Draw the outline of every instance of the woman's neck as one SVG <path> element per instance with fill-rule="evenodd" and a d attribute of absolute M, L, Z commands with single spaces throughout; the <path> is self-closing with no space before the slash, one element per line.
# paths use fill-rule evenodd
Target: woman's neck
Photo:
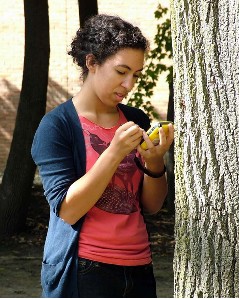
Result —
<path fill-rule="evenodd" d="M 73 103 L 78 114 L 86 118 L 95 123 L 104 127 L 111 127 L 118 123 L 119 117 L 118 107 L 110 107 L 105 105 L 92 93 L 83 86 L 79 93 L 76 94 L 73 98 Z"/>

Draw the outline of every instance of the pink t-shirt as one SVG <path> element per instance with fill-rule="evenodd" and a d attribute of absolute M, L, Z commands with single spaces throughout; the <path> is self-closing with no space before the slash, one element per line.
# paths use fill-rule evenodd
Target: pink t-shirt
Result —
<path fill-rule="evenodd" d="M 147 230 L 139 207 L 139 186 L 141 182 L 143 174 L 137 167 L 133 159 L 136 153 L 136 149 L 123 159 L 104 192 L 93 208 L 89 210 L 86 216 L 80 233 L 79 242 L 79 256 L 85 258 L 101 262 L 119 265 L 131 266 L 147 264 L 151 262 L 151 254 L 150 250 Z M 127 121 L 123 113 L 119 110 L 120 117 L 117 125 L 111 128 L 103 128 L 80 116 L 80 120 L 83 128 L 87 154 L 87 158 L 86 171 L 90 169 L 103 151 L 108 147 L 118 127 Z"/>

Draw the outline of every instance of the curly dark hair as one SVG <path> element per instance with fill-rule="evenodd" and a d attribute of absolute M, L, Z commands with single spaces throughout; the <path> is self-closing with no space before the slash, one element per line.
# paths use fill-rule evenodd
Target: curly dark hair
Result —
<path fill-rule="evenodd" d="M 86 56 L 89 54 L 94 54 L 95 62 L 100 65 L 108 58 L 113 55 L 121 49 L 128 48 L 141 49 L 146 53 L 149 48 L 149 42 L 143 35 L 139 28 L 124 20 L 117 16 L 113 16 L 104 14 L 100 14 L 92 17 L 87 20 L 82 28 L 79 28 L 71 44 L 71 50 L 67 53 L 73 57 L 73 61 L 81 68 L 83 77 L 86 78 L 88 71 L 86 64 Z"/>

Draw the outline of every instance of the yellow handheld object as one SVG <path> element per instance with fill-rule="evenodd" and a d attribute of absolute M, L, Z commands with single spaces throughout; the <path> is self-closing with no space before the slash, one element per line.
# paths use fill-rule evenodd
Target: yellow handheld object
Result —
<path fill-rule="evenodd" d="M 156 123 L 146 132 L 152 142 L 156 145 L 159 143 L 159 128 L 162 127 L 167 137 L 168 135 L 168 124 L 173 123 L 170 121 L 161 121 L 157 123 Z M 140 145 L 142 149 L 147 150 L 147 145 L 145 141 L 143 141 Z"/>

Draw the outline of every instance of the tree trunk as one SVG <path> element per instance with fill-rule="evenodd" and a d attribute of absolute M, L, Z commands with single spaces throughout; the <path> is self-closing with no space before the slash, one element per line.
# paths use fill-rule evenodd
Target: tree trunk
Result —
<path fill-rule="evenodd" d="M 97 0 L 78 0 L 79 7 L 79 11 L 80 27 L 83 27 L 84 24 L 87 19 L 92 16 L 98 14 L 98 5 Z"/>
<path fill-rule="evenodd" d="M 22 86 L 16 120 L 14 133 L 9 155 L 0 190 L 0 236 L 8 235 L 22 230 L 25 224 L 31 189 L 36 168 L 32 160 L 30 152 L 34 134 L 39 123 L 45 112 L 48 78 L 49 54 L 49 31 L 48 4 L 48 0 L 24 0 L 25 26 L 25 53 Z"/>
<path fill-rule="evenodd" d="M 205 0 L 171 0 L 172 31 L 173 43 L 174 68 L 175 128 L 175 174 L 176 194 L 175 203 L 176 215 L 175 232 L 176 242 L 174 262 L 174 279 L 175 297 L 238 297 L 238 199 L 238 169 L 239 164 L 238 151 L 239 140 L 238 115 L 238 15 L 239 8 L 236 0 L 221 0 L 217 1 Z"/>

